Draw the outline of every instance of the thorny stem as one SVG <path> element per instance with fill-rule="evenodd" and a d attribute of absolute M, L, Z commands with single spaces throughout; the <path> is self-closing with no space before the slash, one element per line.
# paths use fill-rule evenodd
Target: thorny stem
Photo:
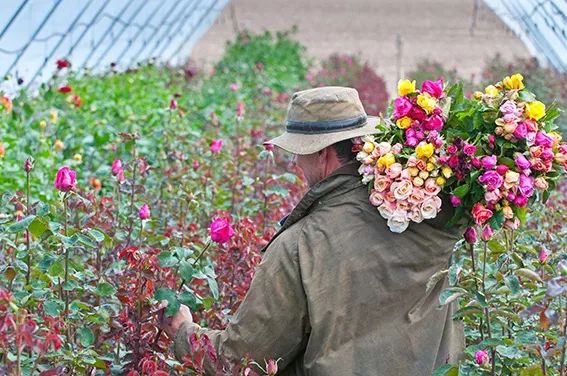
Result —
<path fill-rule="evenodd" d="M 30 284 L 32 264 L 32 256 L 30 250 L 30 235 L 29 230 L 26 230 L 26 239 L 27 261 L 27 267 L 26 278 L 26 285 Z M 26 172 L 27 188 L 26 212 L 29 217 L 31 211 L 30 192 L 30 171 Z"/>
<path fill-rule="evenodd" d="M 68 259 L 69 253 L 67 247 L 65 247 L 64 250 L 65 253 L 64 258 L 65 256 L 64 286 L 67 285 L 68 279 Z M 66 238 L 68 233 L 67 224 L 67 197 L 65 196 L 63 200 L 64 206 L 64 234 Z M 68 307 L 68 296 L 69 292 L 65 290 L 64 296 L 65 294 L 65 311 L 67 311 Z"/>
<path fill-rule="evenodd" d="M 486 272 L 487 247 L 487 242 L 484 240 L 483 266 L 482 275 L 482 291 L 485 298 L 487 301 L 485 284 Z M 485 317 L 487 325 L 487 332 L 488 338 L 492 338 L 491 332 L 490 319 L 489 311 L 488 306 L 484 308 Z M 491 364 L 492 364 L 491 371 L 491 375 L 495 375 L 495 371 L 496 353 L 495 349 L 492 349 Z"/>
<path fill-rule="evenodd" d="M 135 144 L 134 143 L 133 154 L 133 170 L 132 187 L 130 200 L 130 215 L 133 216 L 135 215 L 134 204 L 135 194 L 136 180 L 137 164 Z M 130 244 L 133 227 L 133 221 L 131 220 L 129 225 L 128 234 L 127 246 Z"/>
<path fill-rule="evenodd" d="M 478 286 L 476 276 L 476 267 L 474 251 L 474 244 L 470 244 L 469 248 L 470 256 L 472 264 L 473 275 L 473 279 L 475 287 L 475 291 L 478 291 Z M 481 340 L 484 340 L 483 321 L 482 317 L 481 316 L 480 321 L 479 330 L 481 338 Z"/>

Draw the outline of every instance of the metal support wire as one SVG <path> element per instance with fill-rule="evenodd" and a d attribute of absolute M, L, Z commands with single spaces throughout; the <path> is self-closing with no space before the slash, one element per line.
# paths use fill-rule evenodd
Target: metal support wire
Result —
<path fill-rule="evenodd" d="M 128 27 L 131 23 L 145 6 L 149 3 L 145 1 L 142 1 L 141 4 L 130 17 L 127 22 L 120 31 L 119 31 L 117 35 L 112 38 L 112 40 L 104 51 L 99 57 L 97 61 L 95 62 L 94 66 L 98 66 L 99 64 L 113 47 L 115 42 L 116 42 Z"/>
<path fill-rule="evenodd" d="M 84 61 L 79 70 L 83 70 L 93 55 L 114 26 L 115 25 L 117 21 L 124 13 L 129 7 L 129 6 L 135 2 L 132 1 L 127 1 L 126 4 L 121 10 L 116 18 L 112 20 L 111 24 L 110 25 L 102 35 L 102 36 L 98 41 L 87 57 Z"/>
<path fill-rule="evenodd" d="M 98 18 L 99 16 L 106 7 L 109 4 L 110 0 L 106 0 L 106 1 L 99 9 L 91 20 L 85 27 L 85 28 L 79 37 L 71 47 L 65 56 L 66 57 L 70 56 L 73 52 L 75 48 L 82 40 L 87 33 L 94 24 Z"/>
<path fill-rule="evenodd" d="M 189 35 L 185 38 L 184 39 L 175 51 L 174 53 L 169 56 L 168 61 L 170 60 L 181 51 L 182 48 L 186 45 L 187 41 L 191 40 L 191 39 L 195 32 L 205 19 L 208 16 L 215 6 L 217 4 L 218 0 L 214 0 L 214 1 L 210 7 L 205 11 L 197 23 L 197 24 L 193 25 L 193 26 Z"/>
<path fill-rule="evenodd" d="M 188 10 L 187 15 L 187 17 L 183 17 L 181 21 L 177 26 L 171 34 L 170 32 L 167 38 L 167 41 L 163 47 L 159 50 L 155 56 L 162 56 L 163 52 L 170 46 L 171 42 L 175 36 L 179 34 L 179 33 L 183 28 L 186 24 L 186 19 L 195 13 L 195 11 L 199 2 L 195 1 L 192 7 Z"/>
<path fill-rule="evenodd" d="M 144 23 L 140 28 L 140 32 L 136 33 L 134 37 L 133 38 L 129 40 L 127 45 L 118 56 L 115 61 L 121 61 L 121 60 L 124 55 L 130 48 L 141 34 L 143 30 L 147 28 L 152 19 L 156 16 L 160 8 L 164 6 L 164 4 L 160 1 L 156 1 L 157 5 L 150 14 L 150 16 L 146 18 L 145 22 Z"/>
<path fill-rule="evenodd" d="M 15 20 L 25 6 L 29 1 L 30 0 L 24 0 L 16 11 L 12 16 L 9 21 L 0 34 L 0 39 L 4 36 L 7 31 Z"/>
<path fill-rule="evenodd" d="M 567 48 L 567 39 L 565 36 L 565 29 L 560 28 L 562 27 L 557 23 L 552 14 L 549 13 L 545 6 L 546 3 L 552 4 L 554 3 L 547 1 L 542 1 L 536 4 L 530 13 L 530 16 L 532 19 L 534 14 L 539 13 L 545 22 L 548 27 L 549 27 L 562 43 Z M 558 14 L 562 14 L 560 9 Z M 557 30 L 561 30 L 561 34 L 559 31 Z M 566 20 L 564 17 L 564 21 Z"/>
<path fill-rule="evenodd" d="M 18 54 L 16 58 L 11 65 L 7 70 L 4 75 L 4 76 L 8 75 L 10 71 L 14 68 L 19 61 L 22 56 L 27 50 L 36 37 L 43 28 L 54 12 L 58 7 L 63 0 L 57 0 L 54 6 L 50 10 L 46 16 L 40 24 L 41 25 L 37 28 L 28 42 L 22 49 Z"/>
<path fill-rule="evenodd" d="M 533 24 L 526 19 L 527 13 L 520 5 L 518 10 L 518 4 L 508 4 L 506 0 L 502 0 L 502 3 L 508 11 L 511 16 L 515 18 L 518 22 L 523 23 L 527 34 L 532 35 L 532 39 L 537 49 L 547 57 L 548 61 L 558 69 L 565 71 L 567 67 L 564 66 L 552 47 L 544 40 L 542 40 L 539 30 L 535 29 Z"/>
<path fill-rule="evenodd" d="M 130 66 L 137 60 L 140 55 L 146 48 L 155 37 L 159 34 L 158 31 L 166 24 L 166 20 L 169 20 L 170 15 L 174 14 L 174 12 L 178 6 L 183 1 L 178 1 L 174 0 L 173 5 L 165 14 L 162 18 L 158 25 L 158 27 L 147 41 L 145 41 L 135 54 L 134 54 L 129 63 Z"/>
<path fill-rule="evenodd" d="M 26 85 L 26 90 L 30 85 L 37 77 L 42 71 L 51 59 L 66 37 L 73 29 L 79 20 L 85 12 L 89 7 L 91 3 L 87 2 L 86 4 L 79 13 L 68 28 L 66 32 L 62 34 L 62 36 L 59 40 L 55 47 L 51 50 L 50 54 L 45 58 L 42 64 Z"/>

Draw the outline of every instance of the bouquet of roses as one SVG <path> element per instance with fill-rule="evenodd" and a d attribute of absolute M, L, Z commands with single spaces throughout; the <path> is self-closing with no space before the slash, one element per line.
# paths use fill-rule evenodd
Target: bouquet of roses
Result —
<path fill-rule="evenodd" d="M 354 149 L 361 164 L 362 183 L 370 185 L 370 201 L 387 221 L 392 232 L 404 232 L 410 223 L 434 218 L 442 208 L 440 194 L 445 192 L 456 209 L 449 226 L 464 218 L 480 227 L 484 241 L 488 240 L 494 231 L 503 227 L 516 228 L 524 220 L 529 203 L 539 197 L 545 200 L 567 166 L 567 144 L 561 142 L 561 137 L 552 121 L 559 116 L 559 109 L 548 108 L 526 89 L 521 74 L 516 74 L 484 89 L 485 93 L 477 92 L 472 99 L 465 98 L 460 84 L 445 89 L 443 81 L 425 81 L 417 91 L 415 81 L 401 80 L 398 85 L 398 96 L 393 102 L 390 113 L 381 124 L 378 134 L 354 140 Z M 470 226 L 464 235 L 467 241 L 474 242 L 477 236 L 477 227 Z"/>

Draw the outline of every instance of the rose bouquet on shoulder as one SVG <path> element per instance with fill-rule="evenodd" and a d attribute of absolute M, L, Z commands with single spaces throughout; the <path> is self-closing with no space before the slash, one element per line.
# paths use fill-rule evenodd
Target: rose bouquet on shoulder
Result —
<path fill-rule="evenodd" d="M 434 218 L 442 208 L 441 194 L 448 195 L 450 204 L 454 207 L 454 215 L 447 225 L 451 226 L 464 219 L 470 226 L 465 233 L 466 241 L 475 242 L 479 230 L 484 241 L 490 239 L 494 231 L 503 227 L 516 228 L 524 221 L 529 204 L 538 198 L 546 199 L 567 166 L 567 144 L 563 143 L 554 121 L 559 115 L 559 110 L 545 105 L 526 89 L 521 74 L 516 74 L 487 87 L 484 92 L 475 93 L 473 99 L 465 98 L 460 83 L 447 89 L 442 81 L 425 81 L 418 91 L 413 81 L 401 80 L 398 85 L 398 96 L 391 105 L 389 115 L 384 118 L 377 134 L 354 140 L 354 150 L 358 151 L 357 158 L 361 163 L 360 170 L 363 184 L 369 184 L 371 202 L 388 222 L 389 228 L 394 232 L 404 232 L 411 223 Z"/>

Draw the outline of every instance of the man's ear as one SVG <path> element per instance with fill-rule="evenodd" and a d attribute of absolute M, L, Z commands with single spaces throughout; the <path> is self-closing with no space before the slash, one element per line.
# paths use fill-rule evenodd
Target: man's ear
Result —
<path fill-rule="evenodd" d="M 327 164 L 327 162 L 329 155 L 329 147 L 326 147 L 318 152 L 318 161 L 319 165 L 323 166 Z"/>

